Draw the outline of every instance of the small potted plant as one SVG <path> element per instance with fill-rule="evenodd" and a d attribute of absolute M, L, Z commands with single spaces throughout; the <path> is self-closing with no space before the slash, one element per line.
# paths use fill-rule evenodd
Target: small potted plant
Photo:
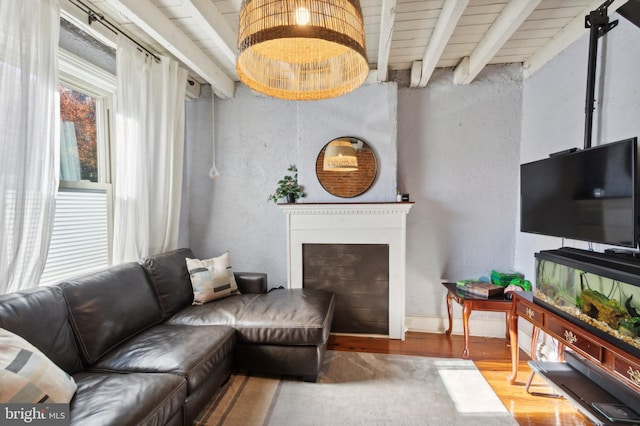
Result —
<path fill-rule="evenodd" d="M 297 177 L 297 167 L 291 164 L 287 170 L 293 173 L 293 175 L 285 175 L 278 183 L 276 191 L 267 198 L 277 204 L 279 199 L 285 198 L 288 203 L 294 203 L 298 198 L 302 198 L 306 195 L 303 192 L 303 188 L 298 184 Z"/>

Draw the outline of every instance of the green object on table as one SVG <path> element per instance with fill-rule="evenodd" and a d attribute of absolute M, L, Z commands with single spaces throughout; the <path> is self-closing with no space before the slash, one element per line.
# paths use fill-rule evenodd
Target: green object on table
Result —
<path fill-rule="evenodd" d="M 508 286 L 512 280 L 517 279 L 524 279 L 524 275 L 522 273 L 514 272 L 500 272 L 492 269 L 491 277 L 491 281 L 493 284 L 500 285 L 504 287 Z"/>
<path fill-rule="evenodd" d="M 512 280 L 511 280 L 509 284 L 509 285 L 513 285 L 521 287 L 524 291 L 531 291 L 532 287 L 531 283 L 529 280 L 525 280 L 521 278 L 516 278 Z"/>

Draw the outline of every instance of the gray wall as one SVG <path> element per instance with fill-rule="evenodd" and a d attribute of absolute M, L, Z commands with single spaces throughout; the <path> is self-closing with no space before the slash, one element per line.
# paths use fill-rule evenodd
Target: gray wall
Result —
<path fill-rule="evenodd" d="M 308 193 L 303 202 L 358 202 L 395 201 L 397 184 L 397 87 L 395 83 L 365 85 L 351 93 L 337 98 L 328 100 L 297 103 L 297 121 L 298 131 L 300 179 Z M 362 139 L 374 149 L 378 162 L 378 170 L 377 177 L 370 190 L 359 196 L 345 199 L 333 196 L 323 189 L 315 175 L 315 167 L 317 156 L 326 143 L 339 136 L 354 136 Z"/>
<path fill-rule="evenodd" d="M 351 93 L 336 99 L 312 102 L 296 102 L 277 100 L 256 94 L 243 85 L 237 85 L 235 97 L 225 100 L 215 99 L 216 164 L 220 174 L 217 180 L 208 179 L 212 154 L 210 93 L 187 103 L 186 143 L 187 147 L 186 186 L 189 207 L 184 209 L 180 244 L 190 246 L 199 257 L 211 257 L 229 250 L 235 270 L 263 271 L 268 273 L 270 287 L 286 285 L 286 217 L 280 209 L 266 198 L 275 191 L 277 181 L 285 175 L 290 164 L 296 164 L 306 195 L 302 202 L 395 201 L 397 150 L 396 144 L 397 124 L 396 112 L 397 88 L 394 83 L 366 85 Z M 380 162 L 378 175 L 371 189 L 361 196 L 345 199 L 332 196 L 321 187 L 315 175 L 316 157 L 326 143 L 339 136 L 357 136 L 373 147 Z"/>
<path fill-rule="evenodd" d="M 551 153 L 574 147 L 583 148 L 585 115 L 586 73 L 588 49 L 588 38 L 586 30 L 585 35 L 525 81 L 523 93 L 523 111 L 520 162 L 524 163 L 547 157 Z M 614 13 L 612 19 L 619 18 L 619 25 L 600 40 L 597 74 L 596 105 L 592 146 L 640 135 L 640 29 Z M 529 277 L 534 278 L 534 253 L 540 250 L 555 249 L 564 246 L 588 249 L 588 243 L 517 232 L 516 245 L 515 268 L 523 272 Z M 594 250 L 603 251 L 607 246 L 593 244 Z"/>
<path fill-rule="evenodd" d="M 407 313 L 429 316 L 446 316 L 441 279 L 457 280 L 490 275 L 491 269 L 510 270 L 513 264 L 518 163 L 522 95 L 520 66 L 512 65 L 503 67 L 490 66 L 469 86 L 453 85 L 451 70 L 438 71 L 425 89 L 403 89 L 399 90 L 398 115 L 399 184 L 403 192 L 409 192 L 416 203 L 407 217 Z"/>
<path fill-rule="evenodd" d="M 261 97 L 240 84 L 233 99 L 216 100 L 215 134 L 219 179 L 213 182 L 206 176 L 211 164 L 211 100 L 204 98 L 187 105 L 187 161 L 189 209 L 185 245 L 190 245 L 199 256 L 214 256 L 230 249 L 235 270 L 267 271 L 272 287 L 286 282 L 285 215 L 266 199 L 290 163 L 297 163 L 308 196 L 304 202 L 394 201 L 398 175 L 400 190 L 410 193 L 416 203 L 408 215 L 407 258 L 407 314 L 412 315 L 445 316 L 441 279 L 461 279 L 490 274 L 491 269 L 511 269 L 513 264 L 522 86 L 519 66 L 491 66 L 470 86 L 453 85 L 451 70 L 440 71 L 426 89 L 399 89 L 392 83 L 367 85 L 348 95 L 332 100 L 313 102 L 288 102 Z M 342 135 L 360 136 L 374 147 L 380 163 L 379 175 L 372 189 L 360 197 L 345 199 L 333 197 L 321 188 L 313 172 L 317 153 L 329 140 Z"/>
<path fill-rule="evenodd" d="M 229 250 L 234 271 L 267 271 L 271 286 L 282 285 L 286 279 L 285 260 L 286 252 L 284 215 L 278 208 L 267 202 L 267 198 L 278 177 L 284 175 L 289 164 L 297 162 L 296 123 L 296 104 L 253 96 L 246 87 L 239 87 L 234 98 L 224 101 L 216 100 L 215 136 L 216 140 L 216 163 L 220 176 L 215 181 L 207 177 L 212 164 L 212 123 L 211 98 L 204 97 L 187 103 L 186 135 L 188 191 L 189 200 L 187 238 L 185 244 L 193 249 L 196 255 L 203 258 L 217 256 Z"/>

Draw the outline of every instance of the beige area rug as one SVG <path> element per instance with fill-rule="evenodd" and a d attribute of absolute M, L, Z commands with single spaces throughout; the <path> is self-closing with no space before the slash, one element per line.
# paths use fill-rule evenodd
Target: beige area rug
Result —
<path fill-rule="evenodd" d="M 297 378 L 256 376 L 235 374 L 203 411 L 193 424 L 198 426 L 231 425 L 251 426 L 256 425 L 298 425 L 302 426 L 331 425 L 518 425 L 472 362 L 468 360 L 334 351 L 328 351 L 318 383 L 306 383 Z"/>

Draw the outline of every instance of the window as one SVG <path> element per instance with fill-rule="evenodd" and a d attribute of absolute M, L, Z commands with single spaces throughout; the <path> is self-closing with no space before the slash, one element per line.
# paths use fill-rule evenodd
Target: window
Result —
<path fill-rule="evenodd" d="M 60 143 L 60 181 L 83 181 L 98 182 L 97 143 L 96 108 L 100 99 L 61 84 L 59 88 L 60 96 L 60 118 L 61 122 Z"/>
<path fill-rule="evenodd" d="M 63 279 L 106 267 L 111 264 L 112 217 L 112 203 L 109 153 L 110 113 L 115 91 L 115 77 L 96 67 L 72 55 L 61 50 L 60 61 L 60 186 L 57 197 L 53 233 L 45 267 L 40 285 L 53 284 Z"/>

